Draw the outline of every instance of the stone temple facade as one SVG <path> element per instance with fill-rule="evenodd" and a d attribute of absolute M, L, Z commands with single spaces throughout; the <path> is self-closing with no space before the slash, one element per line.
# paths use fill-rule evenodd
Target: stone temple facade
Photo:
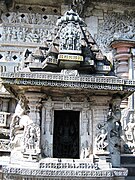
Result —
<path fill-rule="evenodd" d="M 0 6 L 1 13 L 0 24 L 0 63 L 1 67 L 0 108 L 0 179 L 9 180 L 26 180 L 61 179 L 65 180 L 69 179 L 110 180 L 115 180 L 134 179 L 135 160 L 135 133 L 134 110 L 134 92 L 135 88 L 134 75 L 134 49 L 135 45 L 134 38 L 134 24 L 135 14 L 134 7 L 135 3 L 131 0 L 122 1 L 120 0 L 115 0 L 113 4 L 108 1 L 95 1 L 75 0 L 66 2 L 61 0 L 44 2 L 35 0 L 26 2 L 17 0 L 10 1 L 2 0 Z"/>

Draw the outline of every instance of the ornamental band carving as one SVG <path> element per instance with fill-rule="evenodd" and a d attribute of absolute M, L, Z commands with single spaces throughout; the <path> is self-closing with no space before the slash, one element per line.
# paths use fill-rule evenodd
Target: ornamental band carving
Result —
<path fill-rule="evenodd" d="M 46 176 L 50 177 L 53 176 L 51 177 L 57 176 L 55 177 L 64 176 L 62 177 L 70 176 L 75 177 L 73 176 L 78 177 L 105 177 L 122 176 L 127 176 L 127 171 L 126 169 L 120 170 L 111 171 L 107 170 L 101 171 L 100 170 L 96 171 L 77 170 L 73 169 L 75 170 L 62 170 L 64 169 L 58 170 L 49 170 L 33 169 L 13 168 L 9 168 L 3 167 L 3 171 L 6 175 L 7 173 L 17 175 L 17 174 L 22 175 L 35 175 L 40 177 L 41 176 Z"/>
<path fill-rule="evenodd" d="M 109 51 L 109 46 L 111 42 L 115 39 L 126 39 L 135 40 L 135 13 L 134 11 L 130 12 L 131 11 L 125 11 L 124 14 L 119 12 L 111 12 L 107 14 L 104 18 L 104 22 L 101 24 L 99 24 L 99 26 L 97 38 L 97 42 L 101 48 L 107 51 Z"/>

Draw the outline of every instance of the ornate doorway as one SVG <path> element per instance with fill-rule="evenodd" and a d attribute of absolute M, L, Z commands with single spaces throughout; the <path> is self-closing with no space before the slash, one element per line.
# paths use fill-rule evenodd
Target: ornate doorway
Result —
<path fill-rule="evenodd" d="M 62 110 L 62 111 L 57 110 L 59 111 L 54 111 L 54 126 L 53 143 L 53 157 L 56 158 L 79 158 L 79 118 L 80 112 L 78 111 L 66 111 Z"/>

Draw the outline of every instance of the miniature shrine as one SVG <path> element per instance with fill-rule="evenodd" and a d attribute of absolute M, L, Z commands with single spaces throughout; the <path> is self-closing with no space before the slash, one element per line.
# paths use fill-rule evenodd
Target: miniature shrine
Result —
<path fill-rule="evenodd" d="M 110 61 L 103 54 L 93 37 L 87 29 L 87 26 L 83 20 L 77 13 L 71 9 L 58 19 L 56 24 L 56 28 L 51 40 L 45 41 L 43 46 L 37 48 L 32 52 L 28 49 L 25 50 L 22 63 L 18 64 L 15 72 L 1 72 L 1 77 L 4 87 L 15 97 L 17 104 L 14 109 L 14 113 L 11 118 L 10 131 L 10 159 L 9 163 L 2 166 L 3 175 L 4 179 L 31 179 L 35 180 L 44 179 L 85 179 L 94 180 L 98 179 L 117 180 L 124 180 L 128 173 L 126 168 L 121 167 L 120 157 L 122 148 L 126 146 L 121 138 L 122 133 L 121 114 L 120 103 L 134 92 L 134 81 L 115 75 L 114 68 Z M 128 142 L 131 138 L 131 134 L 126 126 L 125 133 Z M 131 126 L 133 117 L 131 112 Z"/>

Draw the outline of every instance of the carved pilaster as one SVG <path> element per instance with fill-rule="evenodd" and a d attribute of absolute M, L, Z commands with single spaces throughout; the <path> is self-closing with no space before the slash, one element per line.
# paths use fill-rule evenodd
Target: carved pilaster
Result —
<path fill-rule="evenodd" d="M 28 101 L 28 105 L 30 109 L 29 115 L 33 122 L 34 123 L 38 124 L 39 126 L 40 124 L 40 111 L 41 105 L 40 101 L 41 103 L 42 94 L 38 93 L 33 94 L 31 93 L 27 93 L 25 94 Z"/>
<path fill-rule="evenodd" d="M 91 133 L 93 129 L 92 122 L 93 118 L 92 120 L 92 112 L 89 106 L 89 102 L 85 99 L 82 107 L 81 115 L 81 119 L 80 124 L 81 124 L 80 131 L 81 145 L 80 143 L 81 148 L 80 153 L 81 151 L 80 157 L 81 159 L 86 158 L 90 158 L 90 156 L 92 153 L 92 145 L 93 143 L 92 136 L 90 136 L 90 134 L 92 135 Z"/>
<path fill-rule="evenodd" d="M 52 157 L 53 137 L 53 121 L 54 117 L 53 116 L 53 112 L 52 107 L 53 109 L 53 103 L 50 97 L 49 96 L 48 100 L 43 102 L 42 105 L 42 138 L 41 142 L 42 146 L 42 155 L 45 157 Z"/>

